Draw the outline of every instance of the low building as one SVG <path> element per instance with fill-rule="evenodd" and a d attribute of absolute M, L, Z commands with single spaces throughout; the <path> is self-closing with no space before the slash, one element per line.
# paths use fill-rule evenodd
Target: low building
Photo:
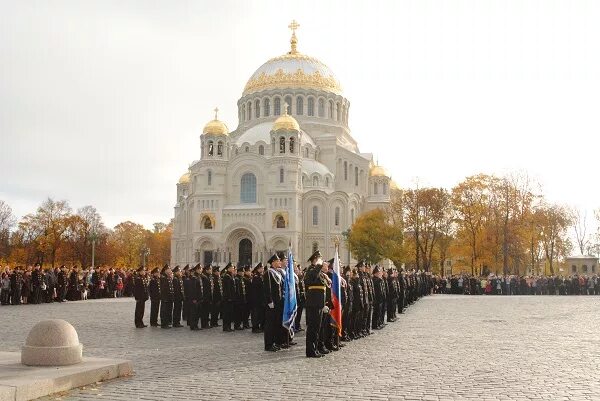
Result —
<path fill-rule="evenodd" d="M 564 274 L 567 275 L 577 274 L 584 275 L 592 275 L 597 273 L 598 259 L 597 257 L 589 255 L 582 255 L 580 256 L 570 256 L 565 259 L 565 270 Z"/>

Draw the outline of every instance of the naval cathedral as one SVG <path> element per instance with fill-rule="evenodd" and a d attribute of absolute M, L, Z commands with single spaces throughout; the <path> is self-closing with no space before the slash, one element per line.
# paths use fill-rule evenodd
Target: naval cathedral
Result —
<path fill-rule="evenodd" d="M 335 238 L 342 239 L 340 246 L 340 260 L 346 265 L 351 257 L 342 236 L 362 212 L 389 206 L 391 178 L 385 169 L 375 164 L 372 153 L 361 153 L 348 125 L 350 104 L 333 72 L 322 62 L 298 51 L 295 31 L 298 25 L 294 20 L 290 26 L 292 32 L 290 52 L 266 61 L 250 77 L 238 102 L 238 127 L 230 132 L 226 124 L 218 119 L 217 110 L 214 119 L 206 124 L 200 136 L 200 159 L 193 162 L 177 183 L 177 200 L 174 210 L 174 227 L 171 250 L 171 264 L 223 264 L 230 261 L 243 265 L 251 265 L 267 259 L 273 252 L 286 250 L 291 242 L 295 258 L 303 263 L 318 247 L 326 258 L 333 257 Z"/>

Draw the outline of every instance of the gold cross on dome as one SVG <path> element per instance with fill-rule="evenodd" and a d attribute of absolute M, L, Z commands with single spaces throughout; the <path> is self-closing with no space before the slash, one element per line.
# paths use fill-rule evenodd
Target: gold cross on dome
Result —
<path fill-rule="evenodd" d="M 289 29 L 291 29 L 293 34 L 295 34 L 296 28 L 297 30 L 300 26 L 294 19 L 288 26 Z"/>
<path fill-rule="evenodd" d="M 214 110 L 215 114 L 215 120 L 219 119 L 218 118 L 218 112 L 219 110 L 217 106 Z"/>

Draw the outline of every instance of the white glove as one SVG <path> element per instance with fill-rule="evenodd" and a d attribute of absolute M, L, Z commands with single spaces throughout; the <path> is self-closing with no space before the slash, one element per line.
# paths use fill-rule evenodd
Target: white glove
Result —
<path fill-rule="evenodd" d="M 268 304 L 268 307 L 271 309 L 275 308 L 274 307 L 274 303 L 272 302 Z"/>
<path fill-rule="evenodd" d="M 325 312 L 325 314 L 329 313 L 330 310 L 328 306 L 324 306 L 322 310 L 324 314 Z"/>

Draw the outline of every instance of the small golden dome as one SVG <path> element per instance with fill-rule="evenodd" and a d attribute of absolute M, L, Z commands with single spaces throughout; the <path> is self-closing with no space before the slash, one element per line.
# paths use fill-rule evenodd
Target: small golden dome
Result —
<path fill-rule="evenodd" d="M 288 105 L 284 103 L 284 114 L 275 120 L 273 127 L 274 131 L 282 130 L 293 131 L 299 131 L 300 129 L 298 122 L 295 118 L 287 114 L 287 109 Z"/>
<path fill-rule="evenodd" d="M 190 174 L 191 173 L 187 172 L 181 176 L 178 183 L 181 184 L 188 184 L 190 181 Z"/>
<path fill-rule="evenodd" d="M 203 130 L 203 134 L 224 135 L 228 135 L 229 131 L 226 125 L 222 121 L 218 120 L 218 108 L 215 108 L 215 116 L 214 120 L 209 121 L 205 126 Z"/>
<path fill-rule="evenodd" d="M 372 176 L 379 176 L 390 177 L 390 175 L 387 170 L 383 167 L 381 166 L 375 165 L 371 167 L 369 175 Z"/>

